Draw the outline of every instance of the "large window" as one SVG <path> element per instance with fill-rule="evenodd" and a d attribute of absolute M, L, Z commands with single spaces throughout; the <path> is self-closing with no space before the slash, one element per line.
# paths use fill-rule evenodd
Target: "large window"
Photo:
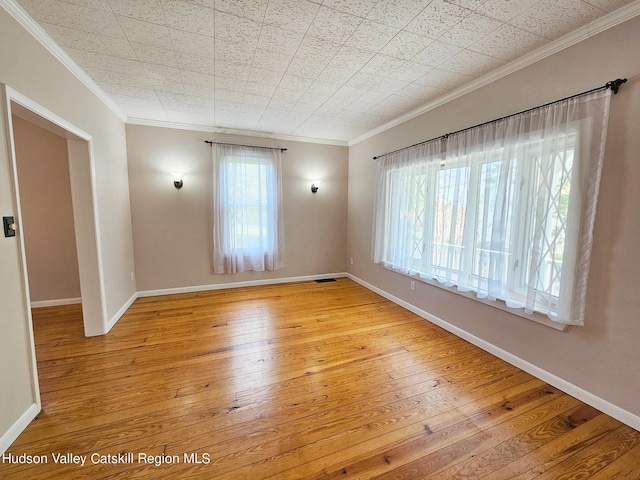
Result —
<path fill-rule="evenodd" d="M 214 219 L 214 269 L 216 273 L 274 270 L 284 267 L 284 248 L 281 195 L 281 167 L 280 150 L 272 149 L 214 144 L 213 151 L 214 197 L 213 202 Z"/>
<path fill-rule="evenodd" d="M 609 90 L 562 102 L 384 156 L 379 159 L 374 222 L 373 260 L 402 273 L 436 281 L 464 292 L 474 292 L 478 298 L 504 301 L 508 307 L 523 309 L 526 313 L 539 312 L 560 323 L 582 324 L 596 200 L 602 163 L 609 95 Z"/>

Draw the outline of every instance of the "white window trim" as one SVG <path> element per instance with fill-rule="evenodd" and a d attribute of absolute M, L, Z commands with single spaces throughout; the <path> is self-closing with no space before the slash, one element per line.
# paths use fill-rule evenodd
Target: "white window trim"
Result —
<path fill-rule="evenodd" d="M 554 329 L 558 331 L 566 331 L 571 325 L 564 324 L 550 320 L 549 318 L 542 314 L 537 312 L 530 314 L 525 313 L 523 309 L 512 308 L 507 306 L 503 300 L 499 300 L 491 301 L 486 299 L 478 298 L 475 292 L 467 292 L 459 290 L 454 286 L 448 286 L 439 282 L 436 280 L 419 277 L 418 275 L 409 275 L 396 271 L 389 267 L 383 266 L 381 267 L 398 274 L 421 282 L 461 296 L 500 310 L 507 312 L 511 314 L 537 323 Z"/>
<path fill-rule="evenodd" d="M 520 308 L 514 308 L 507 306 L 504 299 L 488 300 L 477 296 L 475 287 L 467 284 L 463 285 L 458 281 L 450 286 L 440 282 L 436 278 L 431 279 L 427 277 L 428 273 L 412 268 L 409 273 L 397 272 L 403 275 L 418 279 L 423 282 L 451 291 L 514 314 L 560 330 L 565 330 L 567 325 L 552 321 L 546 315 L 550 313 L 537 309 L 531 314 L 526 313 Z M 437 192 L 437 172 L 458 168 L 460 164 L 454 159 L 447 162 L 424 164 L 426 179 L 425 185 L 424 224 L 423 238 L 433 238 L 432 221 L 427 221 L 427 212 L 435 211 L 435 200 Z M 513 228 L 517 232 L 514 238 L 514 258 L 519 259 L 519 269 L 523 268 L 524 253 L 526 248 L 524 238 L 528 238 L 526 225 L 527 221 Z M 482 165 L 495 161 L 489 156 L 477 164 L 469 165 L 468 198 L 474 197 L 479 187 L 479 177 Z M 532 175 L 534 165 L 532 164 L 526 168 L 518 168 L 516 183 L 528 188 L 530 184 L 525 179 Z M 472 255 L 474 250 L 471 238 L 474 234 L 475 228 L 466 227 L 465 232 L 465 238 L 463 245 L 465 256 Z M 511 293 L 526 295 L 525 288 L 515 284 L 523 281 L 521 272 L 518 277 L 512 276 L 509 282 Z M 529 213 L 526 207 L 529 202 L 524 201 L 522 197 L 529 195 L 528 191 L 515 193 L 520 199 L 514 200 L 520 211 L 519 217 Z M 577 150 L 581 138 L 579 122 L 572 122 L 573 128 L 573 135 L 576 141 L 570 145 Z M 435 244 L 431 242 L 424 242 L 424 254 L 427 258 L 431 258 L 431 253 Z M 526 151 L 539 142 L 538 140 L 533 140 L 519 148 L 524 159 Z M 473 224 L 478 220 L 471 215 L 467 215 L 466 224 Z M 473 277 L 473 273 L 462 270 L 461 274 Z M 472 269 L 472 262 L 467 261 L 462 263 Z M 574 237 L 572 241 L 577 244 L 577 238 L 574 231 Z M 387 212 L 388 219 L 394 217 Z M 389 209 L 391 205 L 387 203 L 385 208 Z M 438 267 L 439 272 L 446 267 Z M 571 175 L 578 175 L 575 170 Z M 395 272 L 392 266 L 387 267 Z M 391 176 L 391 170 L 386 174 Z M 464 248 L 465 245 L 472 248 Z"/>

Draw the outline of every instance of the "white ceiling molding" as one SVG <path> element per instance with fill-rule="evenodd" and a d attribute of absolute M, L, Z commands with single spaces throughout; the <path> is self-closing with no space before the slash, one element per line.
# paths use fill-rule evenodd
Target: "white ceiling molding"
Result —
<path fill-rule="evenodd" d="M 410 120 L 447 103 L 539 61 L 608 29 L 616 26 L 639 15 L 640 15 L 640 0 L 619 9 L 588 24 L 538 49 L 463 86 L 456 90 L 399 117 L 348 142 L 348 146 L 352 146 L 376 135 Z"/>
<path fill-rule="evenodd" d="M 167 128 L 205 132 L 216 134 L 222 134 L 244 136 L 256 138 L 272 139 L 299 142 L 321 144 L 348 147 L 348 142 L 335 140 L 314 138 L 309 137 L 286 135 L 227 128 L 215 127 L 172 122 L 159 120 L 154 120 L 135 118 L 128 118 L 126 124 Z"/>
<path fill-rule="evenodd" d="M 105 92 L 84 72 L 30 16 L 13 0 L 0 0 L 0 6 L 4 9 L 44 47 L 58 60 L 101 101 L 116 115 L 124 122 L 128 119 L 125 114 Z"/>

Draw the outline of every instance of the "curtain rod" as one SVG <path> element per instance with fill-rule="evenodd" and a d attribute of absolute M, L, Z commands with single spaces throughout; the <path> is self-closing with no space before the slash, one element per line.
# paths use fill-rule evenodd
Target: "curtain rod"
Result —
<path fill-rule="evenodd" d="M 215 144 L 224 145 L 239 146 L 243 147 L 256 148 L 261 148 L 279 150 L 282 152 L 286 151 L 289 149 L 282 147 L 267 147 L 251 145 L 236 144 L 220 142 L 217 142 L 205 140 L 204 143 L 210 144 L 212 146 Z"/>
<path fill-rule="evenodd" d="M 377 160 L 378 158 L 398 152 L 407 149 L 441 139 L 444 139 L 452 135 L 460 133 L 468 130 L 500 121 L 514 116 L 519 115 L 557 103 L 574 98 L 592 93 L 601 90 L 610 88 L 614 94 L 617 94 L 620 86 L 628 81 L 626 78 L 622 79 L 618 79 L 608 82 L 604 85 L 593 89 L 576 94 L 554 101 L 535 107 L 531 108 L 512 114 L 508 115 L 473 126 L 462 129 L 449 133 L 424 141 L 383 154 L 373 157 L 373 160 Z"/>

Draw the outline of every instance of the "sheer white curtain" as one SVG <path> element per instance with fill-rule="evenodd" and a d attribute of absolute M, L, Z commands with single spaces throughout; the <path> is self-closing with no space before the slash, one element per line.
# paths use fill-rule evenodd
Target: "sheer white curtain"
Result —
<path fill-rule="evenodd" d="M 442 140 L 438 140 L 408 148 L 379 158 L 376 182 L 373 229 L 374 233 L 373 260 L 403 273 L 413 273 L 416 264 L 422 256 L 424 245 L 427 174 L 433 167 L 441 163 Z"/>
<path fill-rule="evenodd" d="M 281 152 L 277 149 L 273 149 L 220 144 L 213 144 L 213 264 L 215 273 L 234 273 L 249 270 L 257 271 L 276 270 L 285 267 L 284 229 L 282 206 Z"/>
<path fill-rule="evenodd" d="M 435 280 L 463 291 L 473 291 L 479 298 L 504 301 L 509 307 L 544 313 L 552 320 L 565 324 L 583 325 L 594 220 L 606 138 L 610 90 L 601 90 L 476 127 L 421 145 L 379 157 L 374 214 L 373 261 L 402 273 Z"/>

